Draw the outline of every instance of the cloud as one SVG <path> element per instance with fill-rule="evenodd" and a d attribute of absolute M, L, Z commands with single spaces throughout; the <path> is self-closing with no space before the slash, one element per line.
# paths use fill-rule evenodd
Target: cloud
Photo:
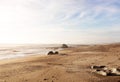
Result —
<path fill-rule="evenodd" d="M 23 43 L 51 43 L 65 43 L 63 42 L 70 43 L 86 43 L 105 42 L 110 42 L 110 39 L 116 37 L 117 41 L 120 41 L 120 40 L 117 35 L 119 35 L 120 30 L 119 26 L 120 18 L 119 13 L 120 15 L 120 5 L 119 7 L 120 1 L 118 0 L 92 0 L 94 1 L 88 0 L 5 0 L 1 0 L 0 3 L 0 30 L 0 37 L 5 37 L 0 39 L 0 42 Z M 115 40 L 111 40 L 111 42 L 113 41 Z M 9 37 L 11 38 L 6 38 Z"/>

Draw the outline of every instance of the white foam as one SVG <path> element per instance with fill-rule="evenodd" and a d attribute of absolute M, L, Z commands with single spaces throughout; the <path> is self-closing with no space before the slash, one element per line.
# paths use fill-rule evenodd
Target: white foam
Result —
<path fill-rule="evenodd" d="M 17 55 L 11 54 L 13 55 L 4 55 L 0 56 L 0 60 L 7 59 L 16 58 L 20 57 L 24 57 L 26 55 L 24 54 L 15 54 Z"/>

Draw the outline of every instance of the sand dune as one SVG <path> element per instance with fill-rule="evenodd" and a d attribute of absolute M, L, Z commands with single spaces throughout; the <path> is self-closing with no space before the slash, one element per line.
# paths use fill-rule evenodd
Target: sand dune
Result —
<path fill-rule="evenodd" d="M 112 67 L 120 67 L 120 45 L 118 44 L 110 44 L 108 45 L 95 45 L 77 46 L 65 49 L 60 51 L 60 55 L 44 56 L 41 57 L 40 55 L 31 56 L 22 58 L 13 59 L 5 60 L 1 60 L 0 63 L 0 82 L 120 82 L 120 76 L 103 76 L 93 73 L 91 69 L 90 70 L 90 66 L 95 65 L 104 65 Z"/>

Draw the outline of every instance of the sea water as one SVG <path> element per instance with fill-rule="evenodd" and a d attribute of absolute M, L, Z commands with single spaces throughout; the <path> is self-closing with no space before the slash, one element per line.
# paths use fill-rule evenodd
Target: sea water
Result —
<path fill-rule="evenodd" d="M 30 46 L 26 45 L 28 46 L 22 46 L 12 47 L 6 48 L 8 47 L 0 48 L 0 60 L 6 59 L 19 58 L 32 55 L 42 55 L 40 56 L 45 55 L 47 55 L 48 52 L 52 50 L 53 51 L 58 51 L 62 49 L 60 48 L 52 47 L 44 46 L 46 47 L 42 46 L 37 46 L 39 45 L 35 46 L 37 45 L 32 46 L 34 45 Z"/>

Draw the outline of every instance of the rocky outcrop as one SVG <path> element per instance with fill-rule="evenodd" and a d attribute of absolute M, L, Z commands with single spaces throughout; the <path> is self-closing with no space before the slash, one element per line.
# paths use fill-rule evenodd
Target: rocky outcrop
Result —
<path fill-rule="evenodd" d="M 68 45 L 66 44 L 62 44 L 62 48 L 68 48 Z"/>

